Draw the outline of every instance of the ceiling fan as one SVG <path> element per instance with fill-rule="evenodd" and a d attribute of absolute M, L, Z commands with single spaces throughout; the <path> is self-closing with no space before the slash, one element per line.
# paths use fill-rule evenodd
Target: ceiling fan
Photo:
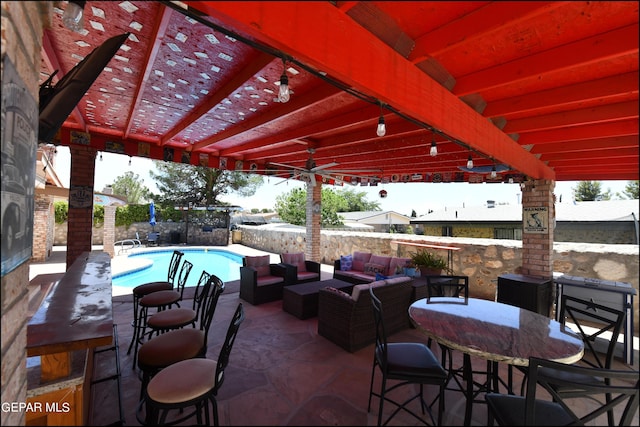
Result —
<path fill-rule="evenodd" d="M 346 177 L 362 177 L 367 178 L 371 181 L 379 179 L 374 176 L 368 176 L 360 174 L 379 173 L 382 171 L 378 169 L 346 170 L 342 170 L 330 169 L 340 164 L 336 162 L 332 162 L 321 165 L 317 165 L 313 157 L 316 149 L 308 148 L 309 156 L 304 167 L 299 167 L 280 163 L 270 162 L 266 164 L 270 167 L 274 167 L 287 170 L 291 172 L 291 176 L 287 178 L 283 182 L 289 179 L 295 179 L 299 178 L 304 181 L 309 183 L 314 187 L 316 184 L 316 175 L 320 176 L 327 180 L 336 182 L 341 184 L 346 183 L 352 184 L 352 180 L 347 180 Z"/>

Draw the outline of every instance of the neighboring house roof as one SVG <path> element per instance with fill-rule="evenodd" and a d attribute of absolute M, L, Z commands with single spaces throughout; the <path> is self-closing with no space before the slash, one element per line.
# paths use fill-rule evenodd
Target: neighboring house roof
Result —
<path fill-rule="evenodd" d="M 338 215 L 342 216 L 346 222 L 354 222 L 372 225 L 375 224 L 381 224 L 385 225 L 390 223 L 390 217 L 391 219 L 391 224 L 401 224 L 410 225 L 411 218 L 393 211 L 356 211 L 354 212 L 338 212 Z"/>
<path fill-rule="evenodd" d="M 637 220 L 639 215 L 639 200 L 612 200 L 610 201 L 594 201 L 567 203 L 556 203 L 556 221 L 572 222 L 579 221 L 630 221 Z M 488 207 L 492 205 L 465 207 L 457 207 L 434 211 L 429 214 L 413 219 L 410 223 L 441 222 L 505 222 L 522 221 L 522 205 L 498 205 Z"/>

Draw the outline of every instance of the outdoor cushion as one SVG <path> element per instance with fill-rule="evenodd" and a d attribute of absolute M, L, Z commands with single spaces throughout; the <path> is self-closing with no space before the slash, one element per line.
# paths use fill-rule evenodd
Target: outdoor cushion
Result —
<path fill-rule="evenodd" d="M 363 272 L 368 275 L 375 276 L 377 272 L 378 273 L 383 274 L 386 272 L 386 268 L 384 265 L 370 262 L 366 263 L 365 263 L 364 267 Z"/>
<path fill-rule="evenodd" d="M 371 257 L 371 253 L 367 252 L 364 252 L 354 251 L 353 256 L 352 270 L 361 271 L 363 271 L 365 263 L 369 262 L 369 261 Z"/>
<path fill-rule="evenodd" d="M 369 287 L 375 288 L 386 285 L 385 279 L 380 281 L 375 281 L 371 283 L 362 284 L 354 285 L 351 297 L 354 301 L 357 301 L 361 293 L 369 294 Z"/>
<path fill-rule="evenodd" d="M 368 261 L 370 263 L 381 265 L 383 269 L 383 270 L 379 272 L 382 274 L 389 275 L 394 273 L 388 271 L 389 265 L 390 265 L 391 257 L 389 256 L 385 256 L 375 255 L 376 254 L 372 255 Z"/>
<path fill-rule="evenodd" d="M 258 277 L 270 275 L 270 255 L 266 255 L 262 256 L 246 256 L 245 259 L 246 266 L 253 268 L 257 271 L 257 275 Z"/>
<path fill-rule="evenodd" d="M 353 256 L 351 255 L 340 256 L 340 270 L 343 271 L 350 271 L 352 268 L 353 260 Z"/>
<path fill-rule="evenodd" d="M 297 266 L 297 272 L 299 273 L 308 271 L 306 269 L 305 257 L 304 253 L 300 252 L 301 253 L 285 253 L 281 254 L 281 258 L 283 263 Z"/>
<path fill-rule="evenodd" d="M 387 273 L 387 275 L 402 274 L 404 273 L 404 270 L 403 270 L 407 263 L 411 259 L 407 258 L 392 257 L 390 261 Z"/>
<path fill-rule="evenodd" d="M 346 299 L 351 300 L 351 295 L 348 294 L 348 293 L 336 288 L 332 287 L 325 287 L 324 289 L 335 293 Z"/>

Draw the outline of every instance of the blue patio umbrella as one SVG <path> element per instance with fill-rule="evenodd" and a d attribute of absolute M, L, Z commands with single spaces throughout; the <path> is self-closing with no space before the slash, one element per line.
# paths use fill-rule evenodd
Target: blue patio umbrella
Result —
<path fill-rule="evenodd" d="M 149 222 L 152 227 L 153 231 L 154 230 L 153 228 L 156 224 L 155 211 L 155 207 L 153 202 L 151 202 L 149 207 L 150 213 L 150 220 Z"/>

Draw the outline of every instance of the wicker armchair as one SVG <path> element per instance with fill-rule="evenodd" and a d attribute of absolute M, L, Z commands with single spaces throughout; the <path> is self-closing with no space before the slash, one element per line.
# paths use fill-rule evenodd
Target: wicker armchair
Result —
<path fill-rule="evenodd" d="M 321 268 L 320 263 L 305 259 L 305 255 L 302 251 L 298 253 L 284 253 L 280 254 L 281 263 L 285 265 L 289 269 L 288 274 L 289 275 L 288 280 L 291 284 L 297 284 L 317 281 L 321 280 Z"/>
<path fill-rule="evenodd" d="M 269 255 L 263 256 L 245 256 L 243 259 L 243 266 L 240 267 L 240 298 L 254 305 L 258 305 L 264 303 L 282 299 L 283 291 L 283 287 L 290 284 L 286 266 L 282 264 L 271 264 Z"/>
<path fill-rule="evenodd" d="M 354 352 L 375 342 L 375 327 L 369 290 L 370 285 L 374 287 L 376 295 L 384 304 L 384 319 L 386 331 L 389 335 L 412 326 L 407 312 L 412 300 L 413 289 L 411 277 L 398 277 L 365 284 L 355 285 L 351 295 L 335 289 L 327 288 L 319 290 L 318 313 L 318 334 L 328 339 L 349 352 Z"/>

